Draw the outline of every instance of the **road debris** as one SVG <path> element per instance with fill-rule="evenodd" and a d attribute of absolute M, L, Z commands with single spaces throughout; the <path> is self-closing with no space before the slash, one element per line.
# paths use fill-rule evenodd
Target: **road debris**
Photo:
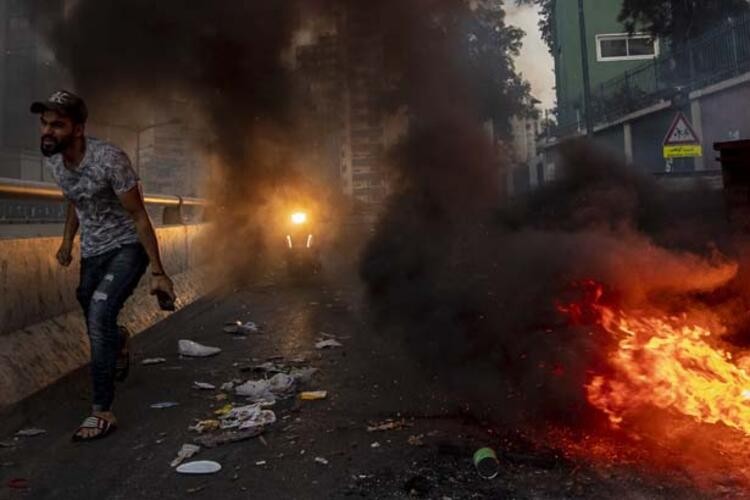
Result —
<path fill-rule="evenodd" d="M 0 441 L 0 448 L 11 448 L 16 446 L 16 443 L 12 441 Z"/>
<path fill-rule="evenodd" d="M 293 378 L 297 383 L 302 384 L 309 383 L 314 375 L 319 371 L 319 368 L 305 367 L 303 368 L 294 368 L 289 372 L 289 376 Z"/>
<path fill-rule="evenodd" d="M 423 438 L 424 440 L 424 434 L 421 434 L 417 435 L 412 435 L 407 439 L 407 443 L 411 446 L 417 446 L 419 447 L 424 446 Z"/>
<path fill-rule="evenodd" d="M 197 487 L 187 489 L 186 492 L 186 493 L 191 494 L 200 492 L 206 489 L 207 487 L 206 485 L 202 485 Z"/>
<path fill-rule="evenodd" d="M 255 464 L 257 466 L 263 466 L 267 465 L 267 461 L 263 460 L 261 461 L 256 461 Z"/>
<path fill-rule="evenodd" d="M 201 390 L 215 390 L 216 386 L 212 384 L 204 382 L 194 381 L 193 386 L 193 388 Z"/>
<path fill-rule="evenodd" d="M 157 358 L 148 358 L 141 361 L 141 364 L 145 366 L 159 364 L 166 363 L 166 358 L 159 357 Z"/>
<path fill-rule="evenodd" d="M 327 391 L 321 390 L 317 391 L 307 391 L 299 393 L 299 400 L 310 401 L 321 400 L 326 399 L 328 394 Z"/>
<path fill-rule="evenodd" d="M 189 430 L 197 432 L 200 434 L 220 429 L 221 424 L 219 420 L 211 419 L 199 421 L 196 425 L 188 427 Z"/>
<path fill-rule="evenodd" d="M 330 462 L 326 459 L 322 457 L 315 457 L 314 460 L 317 463 L 323 465 L 328 465 L 329 463 Z"/>
<path fill-rule="evenodd" d="M 298 379 L 286 373 L 278 373 L 269 379 L 254 380 L 250 380 L 234 388 L 236 395 L 246 397 L 255 402 L 271 402 L 288 397 L 294 392 Z M 301 378 L 312 376 L 308 372 L 297 372 Z"/>
<path fill-rule="evenodd" d="M 493 479 L 499 475 L 499 463 L 495 452 L 492 448 L 486 447 L 476 451 L 473 457 L 473 461 L 478 474 L 485 479 Z"/>
<path fill-rule="evenodd" d="M 177 456 L 170 464 L 171 467 L 176 467 L 179 465 L 185 460 L 190 458 L 197 454 L 201 450 L 200 446 L 192 444 L 183 444 L 179 451 L 178 450 Z"/>
<path fill-rule="evenodd" d="M 37 428 L 28 428 L 26 429 L 20 430 L 16 432 L 15 436 L 22 437 L 32 437 L 47 433 L 46 430 Z"/>
<path fill-rule="evenodd" d="M 218 416 L 222 416 L 227 414 L 233 409 L 233 405 L 231 404 L 226 404 L 226 405 L 214 411 L 214 414 Z"/>
<path fill-rule="evenodd" d="M 261 329 L 256 323 L 250 321 L 243 323 L 240 321 L 235 321 L 226 323 L 223 329 L 224 332 L 229 334 L 238 335 L 236 334 L 242 335 L 260 333 Z"/>
<path fill-rule="evenodd" d="M 209 448 L 214 448 L 226 444 L 239 442 L 254 438 L 258 436 L 263 432 L 263 428 L 258 427 L 253 429 L 241 431 L 230 431 L 217 434 L 209 434 L 198 437 L 193 440 L 196 444 Z"/>
<path fill-rule="evenodd" d="M 389 431 L 401 429 L 412 426 L 404 419 L 395 420 L 393 419 L 388 419 L 382 422 L 370 424 L 367 428 L 367 432 Z"/>
<path fill-rule="evenodd" d="M 222 466 L 218 463 L 213 461 L 195 461 L 182 464 L 175 470 L 179 473 L 184 474 L 213 474 L 221 470 Z"/>
<path fill-rule="evenodd" d="M 372 442 L 370 446 L 371 448 L 376 449 L 381 447 L 381 444 L 378 442 Z"/>
<path fill-rule="evenodd" d="M 178 340 L 178 353 L 183 356 L 192 357 L 208 357 L 216 355 L 220 353 L 221 349 L 217 347 L 206 346 L 190 340 Z"/>
<path fill-rule="evenodd" d="M 179 404 L 178 402 L 159 402 L 151 405 L 149 406 L 153 409 L 165 409 L 172 408 L 180 405 Z"/>
<path fill-rule="evenodd" d="M 223 383 L 220 387 L 220 391 L 230 392 L 234 389 L 235 385 L 236 385 L 234 381 L 228 381 L 230 382 Z"/>
<path fill-rule="evenodd" d="M 264 409 L 262 404 L 255 404 L 245 406 L 232 408 L 232 409 L 220 417 L 222 430 L 238 429 L 241 431 L 259 428 L 263 428 L 276 422 L 276 416 L 273 411 Z"/>
<path fill-rule="evenodd" d="M 323 349 L 343 347 L 343 345 L 335 339 L 327 339 L 318 341 L 315 345 L 316 349 L 322 350 Z"/>

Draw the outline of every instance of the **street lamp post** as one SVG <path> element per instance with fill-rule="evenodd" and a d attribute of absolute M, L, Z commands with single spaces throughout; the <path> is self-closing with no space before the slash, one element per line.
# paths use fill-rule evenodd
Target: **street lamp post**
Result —
<path fill-rule="evenodd" d="M 578 10 L 580 34 L 581 55 L 583 83 L 584 114 L 586 129 L 586 134 L 589 138 L 593 136 L 593 119 L 591 111 L 591 88 L 589 68 L 589 60 L 586 25 L 585 21 L 584 0 L 578 0 Z"/>

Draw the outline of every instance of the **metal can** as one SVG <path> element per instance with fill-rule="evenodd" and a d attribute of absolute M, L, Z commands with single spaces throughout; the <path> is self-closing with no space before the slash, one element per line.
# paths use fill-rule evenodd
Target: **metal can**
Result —
<path fill-rule="evenodd" d="M 473 457 L 473 461 L 478 474 L 485 479 L 493 479 L 499 475 L 499 462 L 496 454 L 493 448 L 485 447 L 476 451 Z"/>

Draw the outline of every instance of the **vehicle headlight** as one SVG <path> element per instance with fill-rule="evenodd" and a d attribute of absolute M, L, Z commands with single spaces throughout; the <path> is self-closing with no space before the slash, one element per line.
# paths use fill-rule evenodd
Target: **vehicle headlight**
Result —
<path fill-rule="evenodd" d="M 301 225 L 306 223 L 307 221 L 307 214 L 304 212 L 296 212 L 291 215 L 291 222 L 295 225 Z"/>

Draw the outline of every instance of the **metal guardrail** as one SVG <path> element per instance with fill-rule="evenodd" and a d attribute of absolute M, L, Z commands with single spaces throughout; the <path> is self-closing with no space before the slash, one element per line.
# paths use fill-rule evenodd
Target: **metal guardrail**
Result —
<path fill-rule="evenodd" d="M 7 222 L 61 222 L 65 216 L 61 205 L 55 209 L 50 207 L 51 203 L 55 204 L 66 201 L 62 192 L 58 186 L 48 183 L 7 178 L 0 178 L 0 201 L 4 199 L 17 200 L 33 210 L 35 208 L 43 215 L 39 217 L 17 217 L 12 220 L 0 211 L 0 223 L 7 219 Z M 176 195 L 152 194 L 146 193 L 143 199 L 147 205 L 164 207 L 162 218 L 162 224 L 179 224 L 183 223 L 182 209 L 186 207 L 195 207 L 202 208 L 208 206 L 208 201 L 200 198 L 190 197 L 183 197 Z M 27 202 L 39 202 L 39 206 L 35 207 Z M 21 209 L 15 211 L 26 212 Z"/>

